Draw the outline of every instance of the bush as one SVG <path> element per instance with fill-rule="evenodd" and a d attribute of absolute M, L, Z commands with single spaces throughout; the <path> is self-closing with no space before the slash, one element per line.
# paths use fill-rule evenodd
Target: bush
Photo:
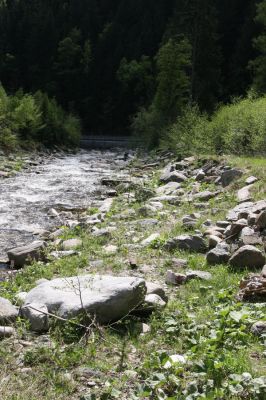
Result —
<path fill-rule="evenodd" d="M 161 143 L 162 147 L 173 150 L 179 155 L 183 156 L 193 153 L 203 153 L 207 152 L 209 153 L 213 151 L 213 144 L 211 135 L 209 131 L 207 115 L 201 114 L 197 106 L 187 106 L 183 111 L 176 121 L 168 130 L 166 134 L 166 137 L 161 139 Z"/>
<path fill-rule="evenodd" d="M 261 154 L 266 152 L 266 97 L 256 99 L 250 98 L 238 101 L 230 105 L 222 106 L 213 116 L 209 124 L 209 129 L 210 129 L 216 151 L 221 151 L 226 153 L 241 154 Z"/>
<path fill-rule="evenodd" d="M 136 115 L 133 119 L 131 126 L 134 135 L 137 139 L 141 139 L 146 148 L 151 148 L 155 147 L 159 145 L 159 141 L 162 134 L 163 128 L 165 126 L 165 122 L 162 117 L 152 105 L 148 109 L 142 108 Z"/>
<path fill-rule="evenodd" d="M 243 155 L 257 155 L 266 153 L 266 97 L 260 98 L 248 98 L 235 101 L 231 104 L 222 106 L 209 118 L 204 114 L 200 113 L 197 106 L 186 107 L 182 114 L 172 126 L 168 130 L 165 138 L 160 139 L 163 147 L 171 148 L 179 154 L 184 155 L 194 153 L 212 153 L 210 152 Z"/>
<path fill-rule="evenodd" d="M 44 93 L 38 91 L 35 95 L 35 100 L 42 114 L 43 126 L 38 133 L 38 137 L 39 141 L 49 146 L 55 144 L 60 144 L 73 146 L 77 146 L 80 140 L 81 128 L 80 120 L 76 117 L 70 114 L 66 114 L 62 107 L 58 105 L 55 99 L 51 99 Z"/>
<path fill-rule="evenodd" d="M 57 103 L 55 99 L 49 99 L 46 93 L 38 92 L 34 95 L 28 94 L 24 94 L 22 90 L 18 91 L 14 96 L 7 95 L 0 83 L 0 146 L 8 149 L 12 149 L 18 144 L 23 145 L 32 142 L 41 143 L 47 146 L 57 145 L 76 146 L 79 144 L 81 128 L 80 122 L 78 118 L 65 112 Z"/>

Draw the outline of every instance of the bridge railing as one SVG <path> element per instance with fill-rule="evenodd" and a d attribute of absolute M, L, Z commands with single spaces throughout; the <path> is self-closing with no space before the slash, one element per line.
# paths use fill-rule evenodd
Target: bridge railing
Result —
<path fill-rule="evenodd" d="M 83 148 L 99 148 L 103 149 L 119 147 L 125 148 L 142 147 L 144 143 L 140 140 L 135 139 L 134 137 L 126 136 L 110 136 L 98 135 L 100 136 L 94 135 L 86 135 L 81 138 L 80 146 Z"/>

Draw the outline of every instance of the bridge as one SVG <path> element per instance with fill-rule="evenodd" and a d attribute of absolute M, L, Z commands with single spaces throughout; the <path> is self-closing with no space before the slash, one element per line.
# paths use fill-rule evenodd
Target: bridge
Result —
<path fill-rule="evenodd" d="M 89 135 L 85 135 L 83 136 L 82 136 L 80 144 L 81 148 L 101 149 L 118 148 L 123 148 L 128 149 L 136 147 L 142 147 L 142 143 L 141 141 L 129 136 L 121 136 Z"/>

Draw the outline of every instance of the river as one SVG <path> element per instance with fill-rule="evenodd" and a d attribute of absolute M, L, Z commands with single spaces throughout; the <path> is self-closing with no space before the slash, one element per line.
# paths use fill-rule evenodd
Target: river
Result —
<path fill-rule="evenodd" d="M 72 155 L 59 153 L 47 158 L 42 159 L 42 163 L 33 167 L 29 170 L 20 172 L 16 176 L 0 180 L 0 260 L 5 259 L 7 249 L 28 243 L 34 239 L 33 232 L 39 229 L 50 229 L 59 224 L 59 220 L 48 214 L 51 208 L 63 210 L 74 208 L 86 209 L 97 196 L 97 192 L 101 187 L 101 178 L 114 175 L 118 176 L 122 174 L 124 163 L 122 159 L 123 153 L 115 151 L 82 151 Z"/>

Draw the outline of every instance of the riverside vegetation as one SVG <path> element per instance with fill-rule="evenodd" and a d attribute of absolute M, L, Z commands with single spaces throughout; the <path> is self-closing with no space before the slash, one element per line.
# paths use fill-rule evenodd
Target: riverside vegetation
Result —
<path fill-rule="evenodd" d="M 62 226 L 57 235 L 52 234 L 45 250 L 46 260 L 33 261 L 20 270 L 9 273 L 0 284 L 1 296 L 18 305 L 22 298 L 18 293 L 30 291 L 39 279 L 48 279 L 95 274 L 144 278 L 146 282 L 156 283 L 155 291 L 159 296 L 139 311 L 121 318 L 117 323 L 101 324 L 92 319 L 86 330 L 82 315 L 68 321 L 49 316 L 49 331 L 41 335 L 30 330 L 31 319 L 19 317 L 9 327 L 15 327 L 0 343 L 1 373 L 1 398 L 18 400 L 31 399 L 146 399 L 264 399 L 266 387 L 265 374 L 265 270 L 261 273 L 265 258 L 265 180 L 266 164 L 264 158 L 210 157 L 188 158 L 181 161 L 167 151 L 145 157 L 139 156 L 125 163 L 122 179 L 116 175 L 104 178 L 102 183 L 112 187 L 102 192 L 115 197 L 91 205 L 87 211 L 72 211 L 73 228 Z M 257 296 L 245 297 L 239 287 L 240 281 L 254 273 L 258 283 L 249 289 L 258 289 Z M 239 246 L 242 250 L 248 246 L 251 253 L 242 257 L 239 265 L 236 259 Z M 227 257 L 218 251 L 216 261 L 208 254 L 219 248 L 226 249 Z M 74 249 L 72 255 L 63 253 L 70 248 Z"/>

